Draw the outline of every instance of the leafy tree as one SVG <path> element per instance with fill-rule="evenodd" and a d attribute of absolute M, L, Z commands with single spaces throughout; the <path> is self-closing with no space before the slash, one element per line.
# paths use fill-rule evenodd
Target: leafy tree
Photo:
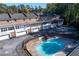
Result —
<path fill-rule="evenodd" d="M 49 3 L 51 4 L 47 4 L 47 12 L 50 13 L 55 13 L 57 7 L 55 3 Z"/>
<path fill-rule="evenodd" d="M 75 24 L 78 24 L 79 22 L 79 3 L 48 3 L 46 8 L 41 8 L 41 6 L 37 7 L 36 5 L 34 9 L 31 5 L 31 7 L 28 5 L 21 4 L 17 6 L 15 5 L 8 6 L 5 4 L 0 4 L 0 13 L 53 13 L 58 14 L 64 17 L 65 21 L 66 24 L 68 24 L 66 25 L 71 24 L 75 22 Z"/>
<path fill-rule="evenodd" d="M 0 13 L 6 13 L 7 7 L 8 6 L 4 4 L 0 4 Z"/>

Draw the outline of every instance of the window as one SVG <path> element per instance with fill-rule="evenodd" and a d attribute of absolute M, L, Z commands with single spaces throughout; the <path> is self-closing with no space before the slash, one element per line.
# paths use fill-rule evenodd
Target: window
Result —
<path fill-rule="evenodd" d="M 24 28 L 24 25 L 21 25 L 20 28 Z"/>
<path fill-rule="evenodd" d="M 1 28 L 1 32 L 7 31 L 7 28 Z"/>
<path fill-rule="evenodd" d="M 14 30 L 14 27 L 8 27 L 8 30 Z"/>
<path fill-rule="evenodd" d="M 34 28 L 31 30 L 37 30 L 39 28 Z"/>
<path fill-rule="evenodd" d="M 19 26 L 16 26 L 16 29 L 19 29 Z"/>

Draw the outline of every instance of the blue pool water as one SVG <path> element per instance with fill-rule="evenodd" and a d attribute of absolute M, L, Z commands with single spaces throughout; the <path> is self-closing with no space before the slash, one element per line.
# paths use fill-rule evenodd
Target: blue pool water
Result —
<path fill-rule="evenodd" d="M 36 51 L 40 54 L 44 56 L 49 56 L 57 52 L 62 50 L 63 48 L 64 50 L 65 44 L 65 43 L 62 39 L 58 38 L 51 38 L 51 39 L 44 42 L 39 45 L 36 46 Z"/>

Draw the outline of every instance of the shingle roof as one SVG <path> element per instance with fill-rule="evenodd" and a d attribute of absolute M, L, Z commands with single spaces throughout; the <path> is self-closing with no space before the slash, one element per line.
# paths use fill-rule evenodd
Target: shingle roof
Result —
<path fill-rule="evenodd" d="M 43 17 L 52 16 L 56 16 L 56 14 L 50 13 L 37 13 L 37 15 Z"/>
<path fill-rule="evenodd" d="M 26 18 L 33 18 L 38 16 L 33 13 L 29 13 L 31 14 L 24 14 L 28 17 Z"/>
<path fill-rule="evenodd" d="M 37 15 L 33 13 L 28 14 L 22 13 L 15 13 L 11 14 L 4 13 L 0 14 L 0 20 L 7 20 L 14 19 L 12 20 L 17 19 L 28 18 L 32 18 L 37 17 Z"/>
<path fill-rule="evenodd" d="M 11 18 L 15 19 L 22 18 L 27 18 L 22 14 L 24 13 L 13 13 L 15 14 L 10 14 Z"/>
<path fill-rule="evenodd" d="M 9 20 L 10 19 L 9 15 L 5 13 L 1 13 L 0 16 L 0 20 Z"/>
<path fill-rule="evenodd" d="M 30 14 L 24 13 L 15 13 L 11 14 L 4 13 L 0 14 L 0 20 L 10 20 L 19 19 L 28 18 L 32 18 L 40 16 L 40 18 L 44 20 L 49 18 L 49 16 L 52 17 L 54 15 L 50 14 L 46 14 L 40 13 L 41 14 L 36 13 L 38 14 L 34 13 L 28 13 Z M 41 17 L 46 17 L 44 19 Z"/>

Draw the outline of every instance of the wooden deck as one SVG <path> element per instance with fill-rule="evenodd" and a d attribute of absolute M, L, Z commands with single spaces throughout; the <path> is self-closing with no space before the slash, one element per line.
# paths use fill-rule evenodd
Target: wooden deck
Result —
<path fill-rule="evenodd" d="M 79 46 L 75 48 L 68 56 L 79 56 Z"/>

